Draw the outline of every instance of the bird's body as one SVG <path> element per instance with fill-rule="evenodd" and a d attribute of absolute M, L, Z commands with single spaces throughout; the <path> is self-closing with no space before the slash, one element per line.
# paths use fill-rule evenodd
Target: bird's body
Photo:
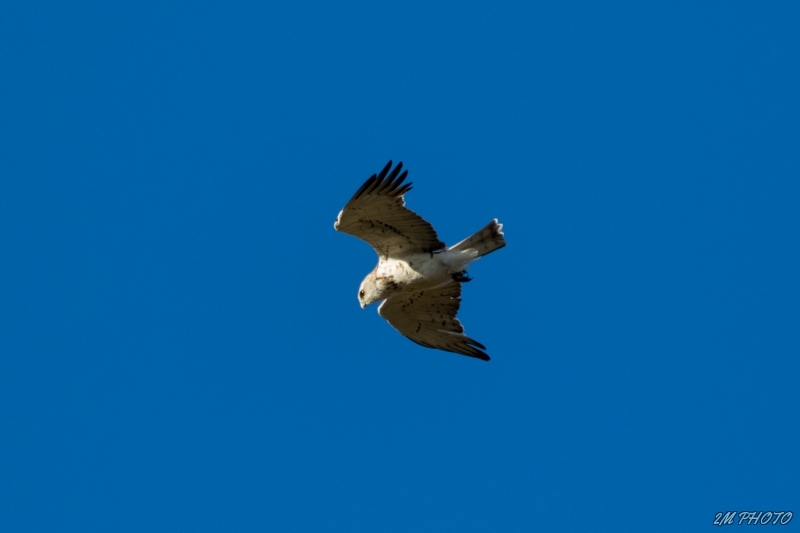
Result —
<path fill-rule="evenodd" d="M 448 250 L 426 253 L 413 253 L 396 257 L 381 257 L 378 264 L 373 271 L 376 283 L 386 286 L 386 291 L 382 295 L 386 298 L 397 293 L 414 292 L 437 287 L 453 281 L 452 274 L 463 271 L 469 261 L 464 261 L 469 258 L 460 252 L 453 252 Z"/>
<path fill-rule="evenodd" d="M 501 226 L 496 219 L 472 236 L 448 248 L 441 242 L 430 224 L 405 207 L 403 196 L 410 189 L 411 183 L 402 184 L 407 172 L 400 175 L 401 163 L 389 174 L 391 160 L 379 175 L 374 175 L 362 186 L 339 214 L 334 225 L 335 229 L 359 237 L 373 246 L 379 257 L 378 264 L 361 283 L 358 296 L 361 307 L 383 300 L 377 311 L 396 329 L 418 344 L 488 360 L 483 345 L 463 334 L 463 328 L 456 317 L 460 303 L 461 283 L 469 281 L 466 270 L 471 262 L 506 245 Z"/>

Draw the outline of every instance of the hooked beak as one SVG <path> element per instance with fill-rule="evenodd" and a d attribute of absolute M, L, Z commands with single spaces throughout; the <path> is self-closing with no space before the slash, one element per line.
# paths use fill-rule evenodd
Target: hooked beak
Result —
<path fill-rule="evenodd" d="M 365 309 L 365 305 L 364 303 L 360 301 L 359 303 L 361 308 L 364 309 Z"/>

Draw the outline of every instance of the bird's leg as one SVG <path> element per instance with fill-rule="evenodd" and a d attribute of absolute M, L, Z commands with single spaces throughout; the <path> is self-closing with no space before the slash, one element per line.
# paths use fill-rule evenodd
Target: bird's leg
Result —
<path fill-rule="evenodd" d="M 466 270 L 454 273 L 451 274 L 453 280 L 459 282 L 468 282 L 472 280 L 474 278 L 472 278 L 468 275 Z"/>

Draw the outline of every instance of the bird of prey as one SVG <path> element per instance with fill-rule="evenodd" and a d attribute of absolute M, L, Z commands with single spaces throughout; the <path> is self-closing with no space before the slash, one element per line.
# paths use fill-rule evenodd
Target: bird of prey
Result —
<path fill-rule="evenodd" d="M 506 245 L 501 224 L 495 219 L 472 236 L 450 247 L 440 241 L 432 225 L 406 207 L 403 196 L 411 189 L 411 183 L 403 183 L 409 171 L 402 171 L 402 161 L 393 170 L 391 160 L 378 175 L 374 174 L 363 184 L 340 212 L 334 224 L 336 230 L 360 238 L 372 246 L 379 256 L 378 264 L 361 283 L 357 297 L 362 308 L 382 300 L 377 312 L 403 335 L 423 346 L 456 353 L 489 361 L 485 346 L 464 334 L 464 329 L 456 316 L 461 300 L 461 284 L 471 280 L 466 271 L 470 263 Z"/>

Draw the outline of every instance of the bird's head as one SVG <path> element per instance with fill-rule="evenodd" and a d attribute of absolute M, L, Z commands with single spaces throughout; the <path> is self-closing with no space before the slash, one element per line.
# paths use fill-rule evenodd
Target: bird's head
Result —
<path fill-rule="evenodd" d="M 359 288 L 358 297 L 359 303 L 362 309 L 367 307 L 369 305 L 385 298 L 382 294 L 382 292 L 376 280 L 375 272 L 373 271 L 363 280 Z"/>

